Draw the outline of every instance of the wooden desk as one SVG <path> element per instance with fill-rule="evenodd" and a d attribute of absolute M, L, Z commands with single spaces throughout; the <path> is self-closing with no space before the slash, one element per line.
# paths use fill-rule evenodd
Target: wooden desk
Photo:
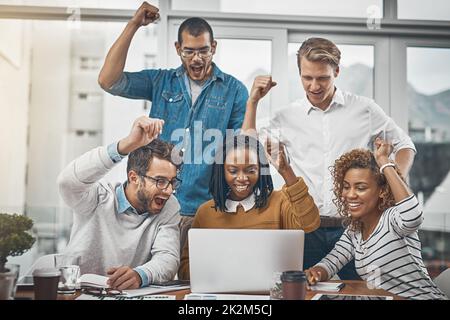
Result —
<path fill-rule="evenodd" d="M 384 290 L 380 289 L 369 289 L 364 281 L 337 281 L 345 283 L 345 287 L 339 291 L 339 294 L 349 294 L 372 295 L 382 295 L 393 296 L 395 300 L 402 300 L 403 298 L 394 295 Z M 23 299 L 34 299 L 34 293 L 32 288 L 18 288 L 16 294 L 16 298 Z M 182 300 L 186 294 L 190 293 L 189 288 L 184 290 L 180 290 L 163 293 L 160 294 L 167 295 L 175 295 L 177 300 Z M 58 300 L 73 300 L 82 293 L 78 291 L 78 292 L 72 295 L 58 295 Z M 320 293 L 327 293 L 323 291 L 307 291 L 306 300 L 310 300 L 315 294 Z"/>
<path fill-rule="evenodd" d="M 344 281 L 329 281 L 332 282 L 344 282 L 346 286 L 336 293 L 341 294 L 347 294 L 370 295 L 375 295 L 392 296 L 394 300 L 403 300 L 403 298 L 390 293 L 385 290 L 381 289 L 369 289 L 365 281 L 357 280 L 348 280 Z M 306 300 L 311 300 L 314 295 L 318 293 L 328 293 L 330 292 L 318 291 L 307 291 Z"/>

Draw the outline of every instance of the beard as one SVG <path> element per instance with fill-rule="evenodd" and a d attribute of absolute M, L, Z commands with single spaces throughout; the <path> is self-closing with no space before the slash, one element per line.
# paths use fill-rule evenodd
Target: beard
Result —
<path fill-rule="evenodd" d="M 144 210 L 144 212 L 153 213 L 155 212 L 151 212 L 151 207 L 150 207 L 153 200 L 153 198 L 150 194 L 146 194 L 142 189 L 139 189 L 137 192 L 137 198 L 139 202 L 139 204 L 142 210 Z"/>

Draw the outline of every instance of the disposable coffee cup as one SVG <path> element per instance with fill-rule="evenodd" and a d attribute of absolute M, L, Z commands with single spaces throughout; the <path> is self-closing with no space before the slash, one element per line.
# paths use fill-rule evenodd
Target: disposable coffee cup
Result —
<path fill-rule="evenodd" d="M 286 271 L 281 274 L 282 290 L 283 300 L 304 300 L 306 295 L 306 274 L 302 271 Z"/>
<path fill-rule="evenodd" d="M 40 269 L 35 269 L 33 273 L 35 300 L 57 300 L 57 295 L 58 284 L 60 277 L 61 273 L 58 269 L 52 268 L 42 268 Z"/>

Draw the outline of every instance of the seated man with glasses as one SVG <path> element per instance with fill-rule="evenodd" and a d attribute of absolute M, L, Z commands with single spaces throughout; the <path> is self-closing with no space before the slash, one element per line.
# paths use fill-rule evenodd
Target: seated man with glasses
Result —
<path fill-rule="evenodd" d="M 150 118 L 164 119 L 165 123 L 160 139 L 171 142 L 184 151 L 184 163 L 181 177 L 183 184 L 177 192 L 177 197 L 180 203 L 182 216 L 180 224 L 182 248 L 198 207 L 211 198 L 208 188 L 212 170 L 211 162 L 204 161 L 203 153 L 209 153 L 210 141 L 203 132 L 214 132 L 223 136 L 215 139 L 212 152 L 217 150 L 218 141 L 222 141 L 228 129 L 240 130 L 244 117 L 248 92 L 243 83 L 232 76 L 221 71 L 213 61 L 217 46 L 212 29 L 208 22 L 198 17 L 189 18 L 182 22 L 178 30 L 178 38 L 175 44 L 176 53 L 180 57 L 181 65 L 175 69 L 148 69 L 137 72 L 124 72 L 128 50 L 136 32 L 159 18 L 159 9 L 145 1 L 135 13 L 109 51 L 97 81 L 103 89 L 111 94 L 133 99 L 151 100 Z"/>
<path fill-rule="evenodd" d="M 91 150 L 73 161 L 62 171 L 58 178 L 58 185 L 62 199 L 73 211 L 73 223 L 70 240 L 65 253 L 81 256 L 80 273 L 92 273 L 109 276 L 108 284 L 112 288 L 120 290 L 137 288 L 151 284 L 173 280 L 179 265 L 179 204 L 173 193 L 180 184 L 177 175 L 181 162 L 171 143 L 164 142 L 157 138 L 164 124 L 163 120 L 142 116 L 135 120 L 129 135 L 118 142 Z M 100 180 L 118 163 L 123 159 L 128 154 L 127 173 L 127 182 L 112 185 Z"/>

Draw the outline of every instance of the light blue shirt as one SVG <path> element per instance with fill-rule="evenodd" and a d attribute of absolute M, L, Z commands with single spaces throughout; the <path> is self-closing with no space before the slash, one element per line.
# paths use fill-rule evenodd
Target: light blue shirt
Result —
<path fill-rule="evenodd" d="M 136 209 L 130 203 L 126 197 L 124 188 L 128 182 L 125 182 L 116 187 L 116 196 L 118 203 L 118 212 L 121 214 L 125 213 L 134 214 L 139 214 Z M 118 142 L 110 144 L 107 148 L 108 154 L 111 159 L 114 163 L 120 162 L 120 161 L 127 156 L 121 155 L 118 151 Z M 132 269 L 139 274 L 141 278 L 141 287 L 148 286 L 149 282 L 148 277 L 144 271 L 138 267 Z M 150 220 L 153 216 L 147 213 L 143 213 L 143 215 L 147 215 Z"/>

